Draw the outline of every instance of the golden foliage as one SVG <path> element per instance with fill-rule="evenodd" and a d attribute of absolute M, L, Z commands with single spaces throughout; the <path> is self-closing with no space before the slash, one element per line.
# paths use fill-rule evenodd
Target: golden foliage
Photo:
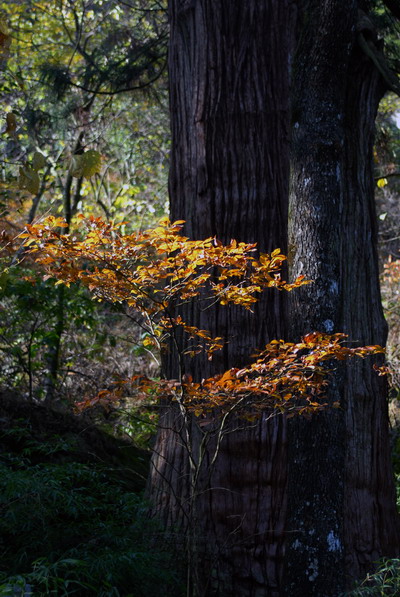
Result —
<path fill-rule="evenodd" d="M 176 313 L 182 305 L 194 299 L 201 302 L 204 308 L 218 301 L 222 305 L 234 304 L 250 310 L 266 287 L 289 291 L 310 282 L 300 277 L 290 284 L 281 279 L 280 269 L 285 258 L 278 249 L 269 254 L 256 255 L 256 245 L 234 241 L 225 246 L 215 238 L 193 241 L 181 234 L 182 221 L 171 223 L 165 217 L 154 229 L 128 234 L 121 234 L 122 224 L 113 224 L 94 217 L 87 219 L 79 215 L 80 226 L 86 231 L 81 239 L 74 233 L 64 234 L 65 222 L 52 216 L 28 227 L 23 237 L 25 245 L 44 269 L 46 278 L 51 277 L 68 286 L 78 282 L 86 286 L 97 300 L 124 304 L 144 317 L 147 334 L 143 343 L 146 349 L 160 348 L 168 339 L 176 339 L 177 329 L 183 330 L 188 340 L 196 341 L 181 351 L 190 356 L 205 351 L 209 358 L 225 345 L 222 337 L 213 338 L 208 331 L 188 324 Z M 135 376 L 130 382 L 138 398 L 167 398 L 198 417 L 200 424 L 207 424 L 211 413 L 226 414 L 234 411 L 250 420 L 266 409 L 291 415 L 297 414 L 308 415 L 326 407 L 323 396 L 327 383 L 326 361 L 360 357 L 383 352 L 380 346 L 346 347 L 344 334 L 310 333 L 297 344 L 274 340 L 255 356 L 254 362 L 242 369 L 232 369 L 199 382 L 186 375 L 179 380 L 152 380 Z M 78 406 L 81 410 L 94 404 L 119 401 L 125 382 L 112 392 L 103 391 L 94 399 L 81 401 Z"/>

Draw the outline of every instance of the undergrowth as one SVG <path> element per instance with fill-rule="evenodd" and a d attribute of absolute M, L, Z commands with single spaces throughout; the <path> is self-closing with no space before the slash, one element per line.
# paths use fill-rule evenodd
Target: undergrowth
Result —
<path fill-rule="evenodd" d="M 64 457 L 70 448 L 61 437 L 44 442 L 37 442 L 20 426 L 5 433 L 14 436 L 18 439 L 19 452 L 10 451 L 0 454 L 0 597 L 32 594 L 36 597 L 52 595 L 147 597 L 163 595 L 179 596 L 181 591 L 175 553 L 162 539 L 161 530 L 146 516 L 146 506 L 142 498 L 131 491 L 106 466 L 90 465 L 71 460 L 66 462 Z"/>
<path fill-rule="evenodd" d="M 400 594 L 400 559 L 384 559 L 380 564 L 376 572 L 371 574 L 368 574 L 365 580 L 356 588 L 352 591 L 346 594 L 346 597 L 398 597 Z"/>

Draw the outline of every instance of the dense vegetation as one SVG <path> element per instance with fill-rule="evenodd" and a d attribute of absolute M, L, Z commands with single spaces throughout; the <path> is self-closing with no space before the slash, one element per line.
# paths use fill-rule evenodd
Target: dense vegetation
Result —
<path fill-rule="evenodd" d="M 52 2 L 34 3 L 28 2 L 4 2 L 0 4 L 1 86 L 5 128 L 0 142 L 3 156 L 0 195 L 3 249 L 1 259 L 0 384 L 10 392 L 1 396 L 1 579 L 1 595 L 14 595 L 32 590 L 35 595 L 179 595 L 179 573 L 173 545 L 160 541 L 160 529 L 149 521 L 143 495 L 149 456 L 130 445 L 131 441 L 147 450 L 157 416 L 152 409 L 130 407 L 116 416 L 101 409 L 89 420 L 71 414 L 75 401 L 93 396 L 116 380 L 140 372 L 157 372 L 157 363 L 153 363 L 142 346 L 140 329 L 133 324 L 128 327 L 118 309 L 94 303 L 81 288 L 61 289 L 43 278 L 34 263 L 21 252 L 18 236 L 26 223 L 47 213 L 62 214 L 69 222 L 77 212 L 130 221 L 134 227 L 150 225 L 165 212 L 168 139 L 165 93 L 165 6 L 138 2 L 128 7 L 117 2 L 75 3 Z M 79 170 L 76 164 L 80 154 L 92 155 L 91 171 Z M 116 445 L 110 433 L 125 437 Z M 96 432 L 95 423 L 104 429 Z"/>
<path fill-rule="evenodd" d="M 127 595 L 137 596 L 180 595 L 179 569 L 174 558 L 174 546 L 160 540 L 161 530 L 148 519 L 146 504 L 138 493 L 144 486 L 148 458 L 145 452 L 135 449 L 128 443 L 120 442 L 93 427 L 88 420 L 82 421 L 64 413 L 55 413 L 40 405 L 32 406 L 14 394 L 1 395 L 0 463 L 0 542 L 1 548 L 0 595 L 18 595 L 18 587 L 35 595 Z"/>

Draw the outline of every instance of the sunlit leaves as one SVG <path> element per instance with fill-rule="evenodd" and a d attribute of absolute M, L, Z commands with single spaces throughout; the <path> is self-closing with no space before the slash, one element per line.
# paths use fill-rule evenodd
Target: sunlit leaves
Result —
<path fill-rule="evenodd" d="M 62 233 L 63 219 L 51 217 L 39 223 L 27 226 L 27 232 L 23 236 L 26 245 L 46 271 L 46 276 L 68 285 L 79 282 L 88 288 L 96 299 L 124 304 L 142 316 L 142 326 L 146 331 L 143 344 L 147 350 L 160 349 L 167 339 L 177 343 L 179 329 L 188 339 L 180 348 L 182 355 L 192 356 L 205 351 L 209 359 L 224 346 L 225 339 L 211 336 L 209 332 L 192 325 L 176 313 L 181 306 L 195 299 L 204 309 L 217 302 L 229 309 L 230 304 L 250 309 L 267 287 L 289 291 L 309 282 L 300 277 L 291 284 L 281 280 L 280 268 L 286 257 L 278 250 L 257 256 L 256 245 L 232 241 L 227 246 L 213 238 L 196 241 L 190 240 L 180 233 L 183 222 L 170 223 L 166 217 L 155 228 L 131 234 L 121 234 L 122 224 L 112 224 L 93 217 L 88 219 L 81 216 L 80 223 L 86 232 L 82 239 Z M 233 369 L 199 382 L 186 375 L 180 380 L 152 380 L 135 377 L 136 393 L 142 397 L 168 398 L 199 417 L 207 417 L 212 412 L 225 413 L 234 411 L 250 419 L 263 410 L 306 415 L 326 407 L 323 397 L 327 381 L 326 361 L 360 357 L 383 352 L 380 346 L 349 347 L 344 344 L 345 335 L 310 333 L 297 344 L 274 340 L 256 355 L 254 362 L 242 369 Z M 103 393 L 98 400 L 105 401 Z"/>
<path fill-rule="evenodd" d="M 383 188 L 388 184 L 388 182 L 387 178 L 379 178 L 377 182 L 377 186 L 382 189 Z"/>
<path fill-rule="evenodd" d="M 257 259 L 254 255 L 256 248 L 254 244 L 232 242 L 225 246 L 213 238 L 193 242 L 180 234 L 182 222 L 170 223 L 165 217 L 155 228 L 142 232 L 124 235 L 118 231 L 123 224 L 115 225 L 94 218 L 87 220 L 81 217 L 81 225 L 86 228 L 86 236 L 81 242 L 69 235 L 61 235 L 54 227 L 53 220 L 46 219 L 41 223 L 29 226 L 24 237 L 36 242 L 35 251 L 41 251 L 38 261 L 43 263 L 43 257 L 49 273 L 66 282 L 82 282 L 100 298 L 114 302 L 126 301 L 129 306 L 155 314 L 165 315 L 168 305 L 198 297 L 205 303 L 217 300 L 224 305 L 232 303 L 248 309 L 256 302 L 264 288 L 273 287 L 282 290 L 290 290 L 295 286 L 309 283 L 299 277 L 292 285 L 281 279 L 280 267 L 285 257 L 276 250 L 272 255 L 262 254 Z M 48 259 L 53 260 L 51 267 Z"/>
<path fill-rule="evenodd" d="M 350 347 L 345 345 L 346 337 L 343 333 L 332 335 L 313 333 L 307 335 L 298 343 L 287 343 L 282 340 L 275 340 L 268 344 L 247 367 L 240 369 L 234 368 L 196 383 L 190 375 L 185 375 L 182 380 L 156 380 L 138 376 L 123 382 L 123 384 L 131 383 L 131 392 L 135 393 L 139 399 L 147 400 L 151 398 L 167 398 L 182 405 L 196 416 L 200 425 L 207 424 L 217 414 L 234 413 L 252 421 L 262 412 L 277 413 L 284 413 L 289 417 L 296 415 L 308 416 L 326 408 L 328 404 L 325 395 L 329 379 L 329 371 L 324 364 L 328 361 L 347 359 L 353 357 L 361 357 L 384 352 L 380 346 Z M 82 410 L 95 404 L 110 405 L 121 397 L 121 383 L 117 383 L 113 391 L 101 392 L 97 397 L 82 401 L 78 404 L 78 409 Z M 386 374 L 385 367 L 376 367 L 379 374 Z M 340 407 L 337 402 L 330 407 Z"/>

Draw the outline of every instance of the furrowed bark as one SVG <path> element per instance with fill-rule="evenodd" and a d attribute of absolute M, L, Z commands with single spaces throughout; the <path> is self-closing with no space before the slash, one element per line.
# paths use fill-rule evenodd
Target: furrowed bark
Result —
<path fill-rule="evenodd" d="M 175 378 L 184 372 L 198 379 L 243 364 L 256 347 L 290 332 L 293 340 L 310 331 L 349 333 L 349 340 L 357 344 L 385 344 L 386 330 L 380 304 L 373 195 L 372 150 L 376 110 L 385 82 L 375 64 L 358 46 L 360 9 L 368 10 L 368 2 L 327 0 L 229 2 L 225 0 L 170 0 L 171 37 L 170 56 L 172 147 L 170 186 L 172 219 L 185 219 L 185 233 L 193 239 L 216 235 L 224 243 L 232 239 L 258 243 L 262 251 L 288 250 L 292 277 L 303 274 L 315 283 L 293 292 L 288 317 L 284 294 L 266 293 L 252 316 L 236 308 L 217 307 L 202 312 L 199 303 L 189 306 L 183 316 L 188 322 L 230 339 L 226 347 L 211 363 L 201 358 L 183 362 L 180 370 L 173 349 L 164 358 L 164 375 Z M 196 529 L 195 544 L 203 562 L 195 577 L 196 594 L 247 597 L 337 596 L 355 579 L 363 576 L 378 557 L 394 555 L 400 542 L 390 463 L 385 383 L 372 371 L 372 359 L 342 365 L 332 372 L 328 400 L 340 400 L 341 408 L 318 415 L 311 420 L 297 419 L 287 422 L 279 418 L 228 434 L 221 443 L 215 467 L 207 477 L 216 442 L 208 443 L 194 497 L 189 481 L 192 477 L 182 421 L 176 410 L 166 409 L 160 426 L 149 484 L 153 508 L 170 528 Z M 292 165 L 289 215 L 287 209 L 289 170 L 288 147 L 289 93 L 292 100 Z M 201 434 L 189 425 L 195 457 L 199 463 Z M 298 38 L 297 54 L 292 61 L 292 37 Z M 371 42 L 371 27 L 361 33 Z M 289 221 L 289 247 L 286 242 L 287 217 Z M 293 79 L 289 89 L 290 65 Z"/>
<path fill-rule="evenodd" d="M 344 332 L 355 345 L 385 344 L 386 328 L 380 300 L 379 277 L 376 248 L 376 219 L 374 203 L 372 151 L 374 138 L 374 123 L 378 104 L 385 90 L 381 76 L 357 45 L 357 3 L 326 2 L 307 3 L 307 23 L 295 62 L 291 191 L 290 206 L 289 256 L 292 276 L 303 274 L 315 281 L 292 295 L 290 311 L 294 338 L 312 330 L 324 332 Z M 328 392 L 330 401 L 340 400 L 341 408 L 337 411 L 329 411 L 309 421 L 293 420 L 289 425 L 288 531 L 291 537 L 287 550 L 286 595 L 293 597 L 306 595 L 338 595 L 357 578 L 365 576 L 379 557 L 394 555 L 398 548 L 398 524 L 390 459 L 385 381 L 373 372 L 371 358 L 337 367 Z"/>
<path fill-rule="evenodd" d="M 185 219 L 185 233 L 192 238 L 215 236 L 224 242 L 234 239 L 258 243 L 261 251 L 286 250 L 286 223 L 287 219 L 289 106 L 288 69 L 291 40 L 292 13 L 289 1 L 255 0 L 240 2 L 205 0 L 190 2 L 171 0 L 170 5 L 171 37 L 169 58 L 170 62 L 172 141 L 170 183 L 171 219 Z M 215 443 L 209 444 L 201 480 L 202 492 L 197 501 L 198 542 L 204 553 L 200 585 L 204 595 L 278 595 L 283 554 L 286 471 L 286 427 L 282 417 L 268 422 L 264 419 L 252 427 L 231 433 L 222 441 L 211 479 L 207 480 L 207 464 L 212 457 Z M 198 379 L 246 363 L 254 350 L 273 338 L 285 336 L 285 295 L 271 290 L 266 293 L 252 314 L 235 307 L 216 307 L 203 311 L 193 304 L 183 318 L 229 341 L 222 353 L 209 362 L 203 357 L 185 363 L 185 370 Z M 153 462 L 150 494 L 156 511 L 168 525 L 185 525 L 188 470 L 187 454 L 179 435 L 180 421 L 176 412 L 168 410 L 162 419 Z M 164 361 L 166 376 L 178 377 L 173 351 Z"/>

